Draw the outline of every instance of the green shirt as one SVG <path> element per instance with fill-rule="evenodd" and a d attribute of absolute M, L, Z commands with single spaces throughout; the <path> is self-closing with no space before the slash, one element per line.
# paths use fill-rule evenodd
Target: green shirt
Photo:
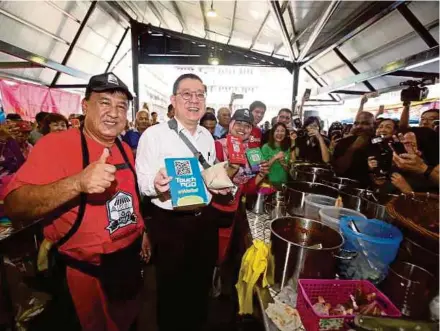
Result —
<path fill-rule="evenodd" d="M 271 167 L 268 175 L 269 181 L 273 184 L 282 184 L 288 182 L 288 173 L 281 164 L 278 160 L 273 163 Z M 263 155 L 265 160 L 269 161 L 270 159 L 281 151 L 281 147 L 277 147 L 274 149 L 269 146 L 269 144 L 265 144 L 261 149 Z M 290 156 L 290 149 L 286 151 L 283 151 L 286 164 L 289 164 Z"/>

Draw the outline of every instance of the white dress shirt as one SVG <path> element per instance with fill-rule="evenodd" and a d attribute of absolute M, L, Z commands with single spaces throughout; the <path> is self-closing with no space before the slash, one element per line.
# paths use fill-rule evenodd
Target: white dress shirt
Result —
<path fill-rule="evenodd" d="M 159 198 L 154 186 L 154 178 L 160 169 L 165 167 L 164 158 L 175 158 L 194 157 L 194 155 L 174 130 L 170 129 L 167 122 L 165 122 L 151 127 L 143 133 L 139 141 L 136 158 L 136 169 L 139 189 L 142 195 L 148 196 L 152 198 L 152 203 L 161 208 L 165 209 L 172 210 L 171 199 L 164 201 L 163 197 Z M 185 129 L 177 119 L 178 131 L 184 134 L 204 157 L 209 164 L 213 165 L 216 158 L 215 146 L 212 136 L 207 129 L 198 124 L 195 134 L 191 135 L 189 131 Z M 212 196 L 205 186 L 208 200 L 209 203 Z M 199 163 L 200 169 L 203 170 L 203 166 Z"/>

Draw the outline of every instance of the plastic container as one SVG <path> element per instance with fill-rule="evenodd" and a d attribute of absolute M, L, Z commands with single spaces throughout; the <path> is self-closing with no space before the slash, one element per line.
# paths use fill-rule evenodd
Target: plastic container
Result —
<path fill-rule="evenodd" d="M 367 279 L 377 284 L 385 278 L 387 274 L 389 264 L 394 261 L 398 252 L 400 244 L 403 238 L 401 231 L 392 225 L 379 220 L 356 217 L 348 216 L 350 217 L 342 217 L 340 221 L 340 228 L 345 240 L 344 249 L 358 252 L 358 256 L 350 261 L 342 261 L 340 265 L 340 274 L 343 278 L 354 279 Z M 359 232 L 357 232 L 351 228 L 351 221 L 354 221 Z"/>
<path fill-rule="evenodd" d="M 370 293 L 375 292 L 381 308 L 387 315 L 387 317 L 401 317 L 400 312 L 386 296 L 381 292 L 370 282 L 363 280 L 328 280 L 306 279 L 299 279 L 297 291 L 298 292 L 297 309 L 300 315 L 302 323 L 307 331 L 329 330 L 343 330 L 347 328 L 347 323 L 351 323 L 356 315 L 337 315 L 327 316 L 316 313 L 312 306 L 318 301 L 318 296 L 322 296 L 324 300 L 334 306 L 338 304 L 342 304 L 350 300 L 349 296 L 355 293 L 356 288 L 360 287 L 364 293 Z"/>
<path fill-rule="evenodd" d="M 319 210 L 319 220 L 323 223 L 336 230 L 340 231 L 340 219 L 345 216 L 352 217 L 358 217 L 366 219 L 366 216 L 359 212 L 355 211 L 351 209 L 336 207 L 326 207 Z"/>
<path fill-rule="evenodd" d="M 311 194 L 306 196 L 304 200 L 305 202 L 305 218 L 313 219 L 315 220 L 319 220 L 319 209 L 331 206 L 335 206 L 336 200 L 335 198 L 330 197 L 322 195 Z"/>

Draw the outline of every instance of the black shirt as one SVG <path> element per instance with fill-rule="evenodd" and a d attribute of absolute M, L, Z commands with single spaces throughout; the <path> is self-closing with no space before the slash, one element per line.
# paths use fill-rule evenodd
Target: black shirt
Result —
<path fill-rule="evenodd" d="M 323 163 L 322 155 L 319 141 L 315 138 L 311 137 L 298 137 L 295 142 L 295 144 L 299 151 L 298 158 L 312 163 Z M 327 138 L 323 137 L 325 143 L 328 148 L 329 142 Z"/>
<path fill-rule="evenodd" d="M 339 176 L 345 177 L 360 181 L 361 184 L 366 187 L 370 184 L 370 181 L 368 165 L 368 155 L 371 151 L 372 145 L 370 140 L 369 144 L 357 150 L 353 153 L 351 165 L 347 169 L 345 172 L 336 174 Z M 354 143 L 358 136 L 350 136 L 340 140 L 337 144 L 334 151 L 333 156 L 333 160 L 337 159 L 345 154 L 349 147 Z"/>

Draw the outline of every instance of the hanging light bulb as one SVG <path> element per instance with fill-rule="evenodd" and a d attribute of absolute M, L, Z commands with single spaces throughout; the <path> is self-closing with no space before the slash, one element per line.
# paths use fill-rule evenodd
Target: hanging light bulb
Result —
<path fill-rule="evenodd" d="M 213 0 L 211 2 L 211 7 L 207 13 L 207 16 L 212 18 L 217 16 L 217 14 L 214 8 L 213 7 Z"/>

